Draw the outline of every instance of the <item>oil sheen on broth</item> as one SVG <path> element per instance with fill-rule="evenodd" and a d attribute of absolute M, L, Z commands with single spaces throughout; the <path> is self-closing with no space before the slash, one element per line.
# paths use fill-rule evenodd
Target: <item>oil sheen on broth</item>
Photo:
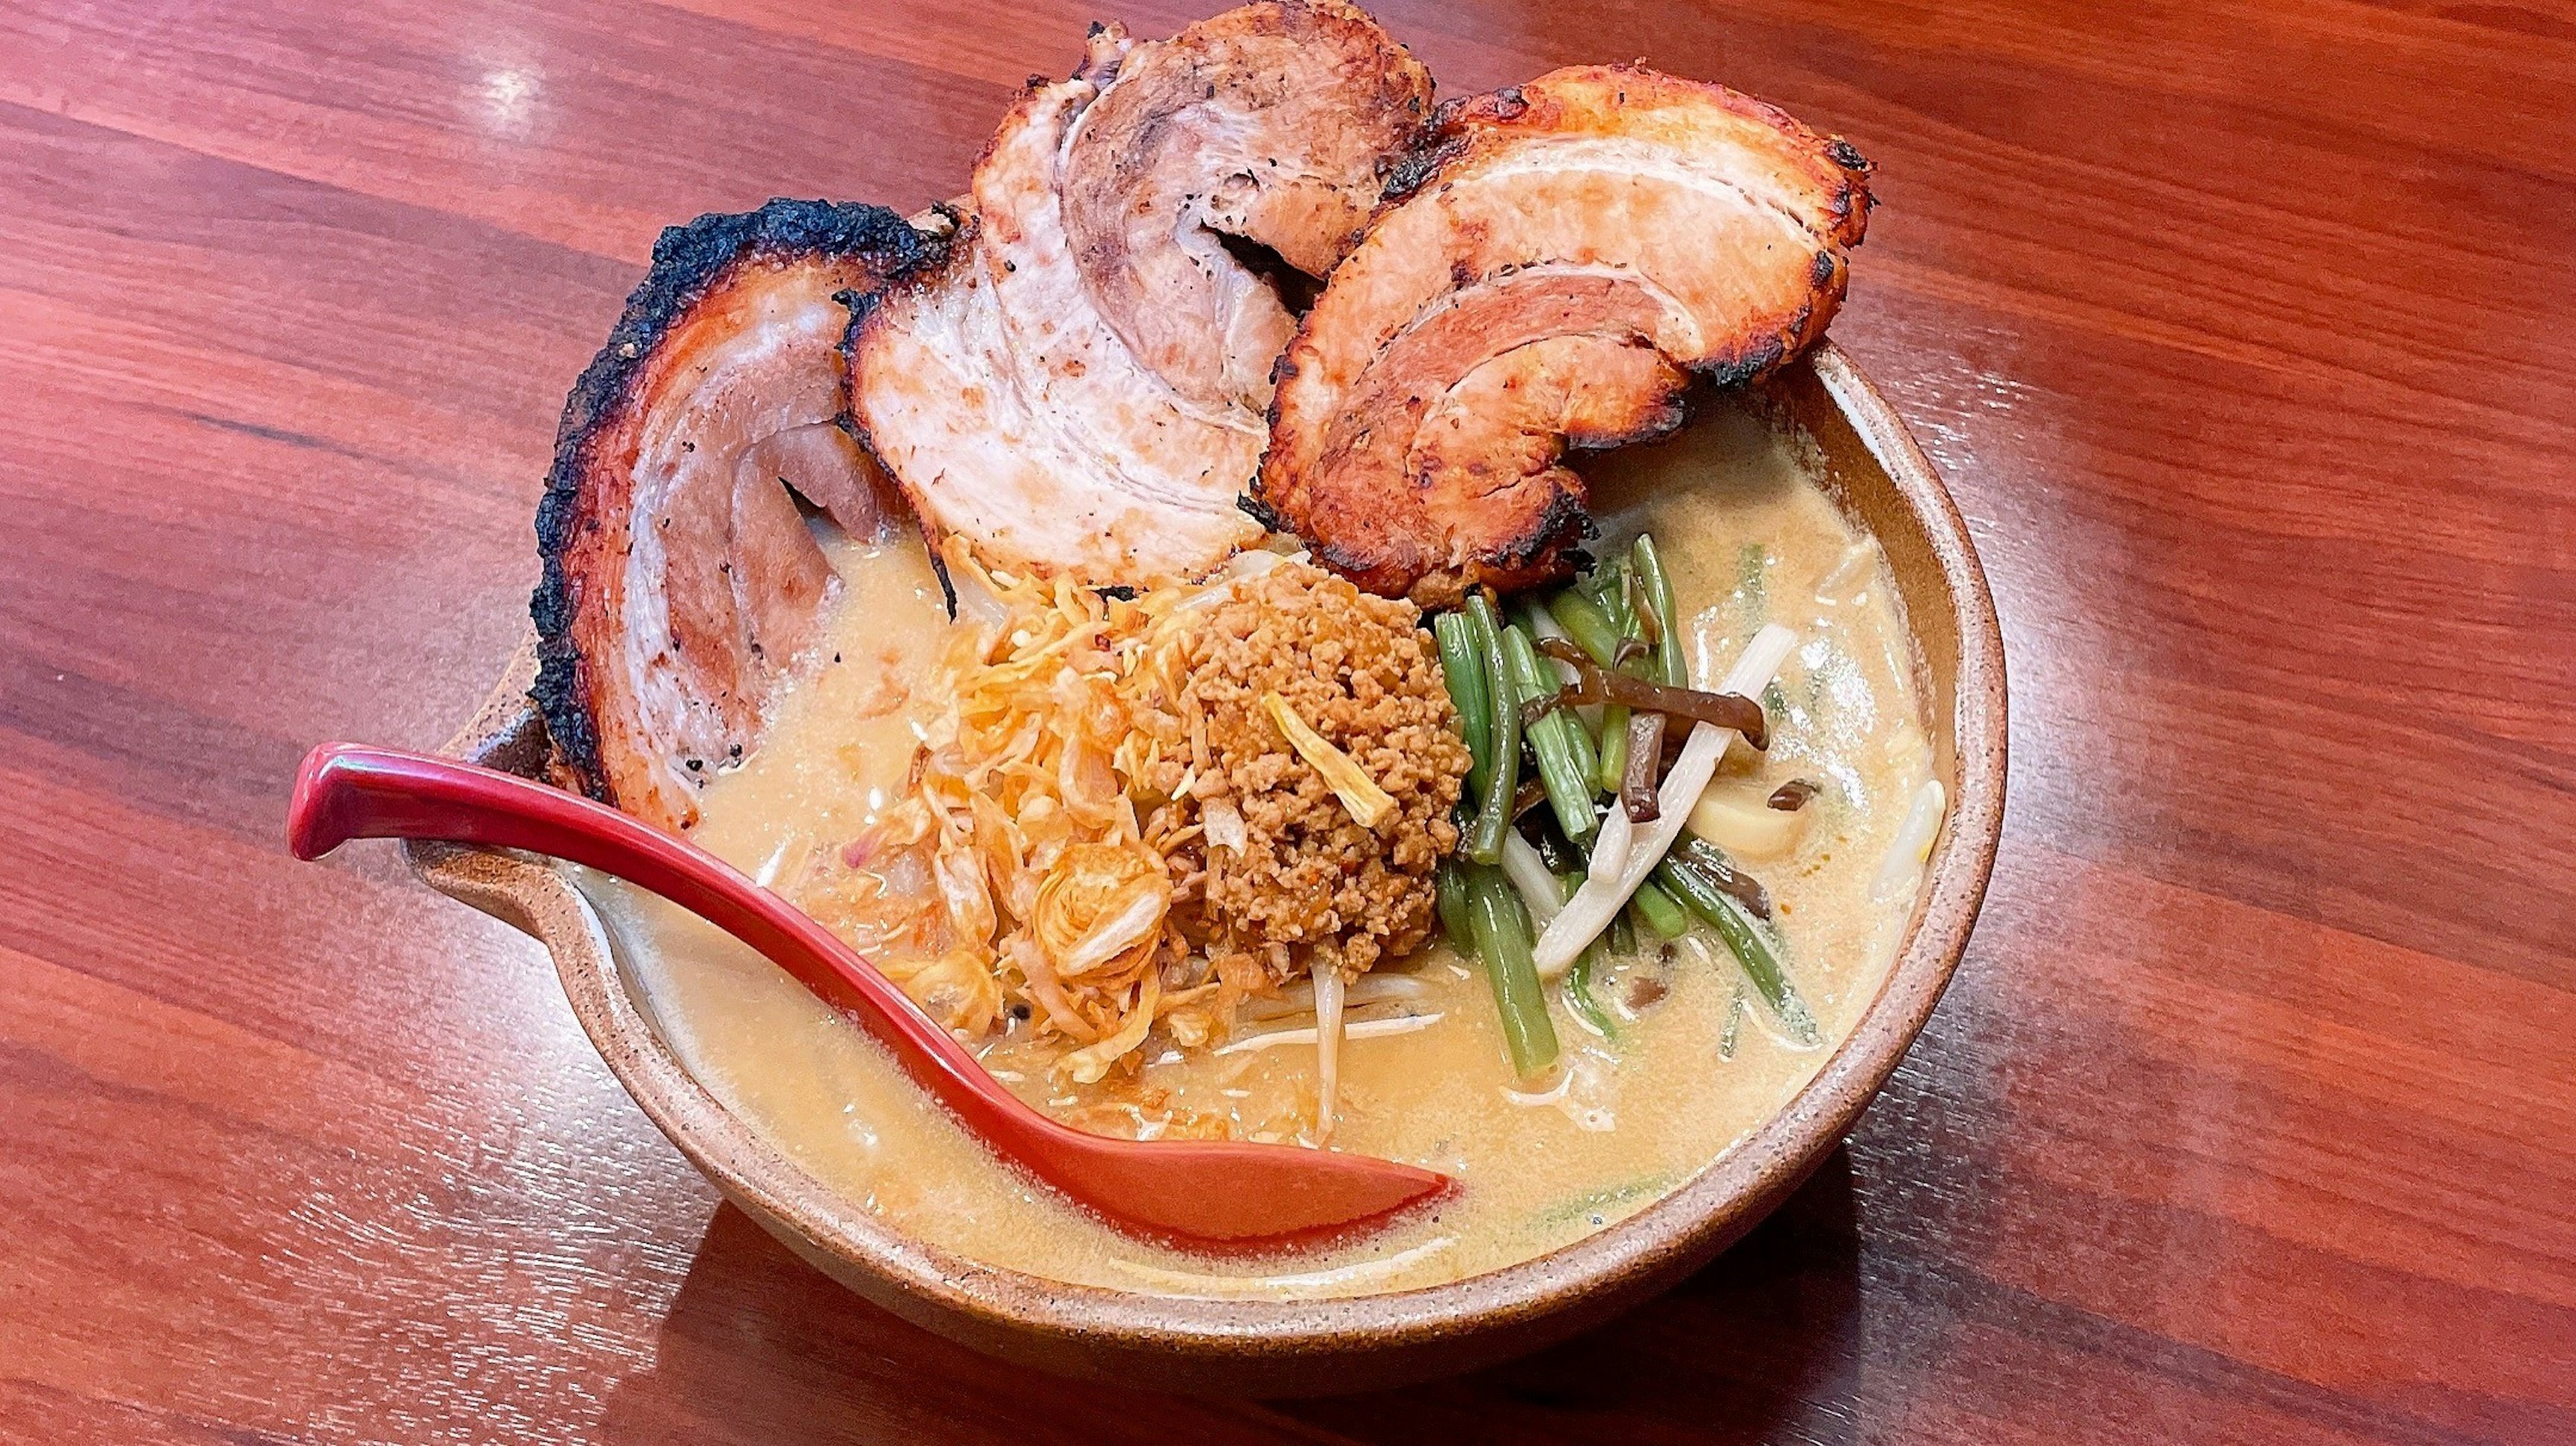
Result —
<path fill-rule="evenodd" d="M 1698 683 L 1715 679 L 1765 620 L 1795 628 L 1802 644 L 1779 676 L 1769 754 L 1733 747 L 1719 783 L 1751 798 L 1795 777 L 1822 784 L 1787 855 L 1745 861 L 1773 892 L 1790 970 L 1828 1035 L 1826 1049 L 1798 1049 L 1772 1028 L 1722 946 L 1641 950 L 1598 990 L 1626 1020 L 1614 1045 L 1554 1004 L 1563 1057 L 1539 1080 L 1513 1077 L 1487 981 L 1439 945 L 1397 970 L 1420 980 L 1400 1009 L 1440 1016 L 1419 1033 L 1344 1042 L 1336 1147 L 1420 1163 L 1454 1174 L 1464 1188 L 1421 1215 L 1349 1243 L 1268 1257 L 1203 1257 L 1117 1232 L 996 1161 L 914 1088 L 889 1057 L 764 961 L 693 918 L 592 874 L 582 879 L 667 1040 L 709 1091 L 802 1167 L 912 1238 L 988 1265 L 1093 1287 L 1214 1296 L 1319 1296 L 1383 1292 L 1443 1283 L 1529 1259 L 1603 1228 L 1681 1184 L 1784 1105 L 1849 1030 L 1890 967 L 1920 878 L 1918 865 L 1891 891 L 1879 877 L 1909 803 L 1932 773 L 1907 637 L 1883 559 L 1809 478 L 1799 446 L 1744 410 L 1718 406 L 1674 441 L 1601 459 L 1591 470 L 1610 545 L 1650 529 L 1671 573 Z M 925 705 L 912 692 L 944 646 L 942 595 L 918 541 L 834 547 L 846 589 L 830 645 L 838 660 L 787 698 L 758 754 L 710 786 L 695 840 L 765 882 L 793 878 L 807 855 L 853 837 L 899 794 Z M 1286 1046 L 1148 1060 L 1140 1081 L 1169 1090 L 1174 1102 L 1231 1115 L 1244 1134 L 1291 1139 L 1313 1107 L 1314 1048 Z M 1131 1105 L 1093 1108 L 1001 1046 L 987 1060 L 1033 1104 L 1107 1133 L 1152 1131 Z M 1237 1040 L 1280 1025 L 1246 1018 Z"/>

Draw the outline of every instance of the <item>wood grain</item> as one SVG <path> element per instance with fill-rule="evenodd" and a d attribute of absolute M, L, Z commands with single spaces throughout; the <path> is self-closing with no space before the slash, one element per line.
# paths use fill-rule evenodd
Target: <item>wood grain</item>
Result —
<path fill-rule="evenodd" d="M 613 1086 L 528 942 L 407 882 L 384 851 L 298 867 L 276 845 L 290 765 L 322 736 L 431 745 L 469 710 L 524 624 L 532 510 L 560 403 L 665 223 L 786 193 L 917 205 L 953 192 L 1013 85 L 1071 63 L 1087 7 L 797 1 L 58 4 L 0 7 L 0 726 L 13 826 L 0 836 L 0 1439 L 34 1441 L 1530 1440 L 2547 1442 L 2576 1440 L 2576 271 L 2576 15 L 2557 3 L 2055 3 L 1386 3 L 1381 13 L 1456 94 L 1576 60 L 1640 57 L 1775 98 L 1879 160 L 1884 201 L 1835 334 L 1886 389 L 1949 476 L 1986 552 L 2015 668 L 2013 813 L 1984 924 L 1942 1012 L 1844 1152 L 1776 1220 L 1673 1296 L 1530 1362 L 1390 1396 L 1252 1406 L 1021 1378 L 858 1304 L 726 1209 Z M 1119 12 L 1151 34 L 1206 7 L 1155 0 Z"/>

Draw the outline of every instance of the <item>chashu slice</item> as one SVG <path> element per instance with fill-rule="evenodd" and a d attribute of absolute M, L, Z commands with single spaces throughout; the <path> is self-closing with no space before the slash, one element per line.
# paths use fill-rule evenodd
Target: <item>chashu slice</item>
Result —
<path fill-rule="evenodd" d="M 1343 256 L 1429 111 L 1431 77 L 1363 13 L 1336 0 L 1269 0 L 1220 14 L 1161 42 L 1132 43 L 1117 26 L 1094 27 L 1084 66 L 1065 82 L 1035 83 L 1014 105 L 976 168 L 958 239 L 942 268 L 887 291 L 851 333 L 852 415 L 930 530 L 962 536 L 991 564 L 1103 586 L 1202 574 L 1263 530 L 1237 506 L 1266 444 L 1270 369 L 1296 327 L 1292 313 L 1228 238 L 1264 247 L 1294 269 L 1321 275 Z"/>
<path fill-rule="evenodd" d="M 1590 531 L 1581 479 L 1561 463 L 1567 448 L 1605 448 L 1670 430 L 1694 377 L 1726 386 L 1759 378 L 1822 336 L 1844 293 L 1849 248 L 1860 244 L 1871 204 L 1867 162 L 1845 142 L 1817 134 L 1776 109 L 1727 89 L 1630 66 L 1564 68 L 1525 85 L 1442 106 L 1423 150 L 1403 167 L 1364 238 L 1332 275 L 1280 364 L 1270 443 L 1252 505 L 1276 526 L 1300 533 L 1326 563 L 1371 590 L 1437 606 L 1478 582 L 1509 590 L 1563 574 L 1567 550 Z"/>
<path fill-rule="evenodd" d="M 807 659 L 837 581 L 798 504 L 798 495 L 856 536 L 874 536 L 895 504 L 872 460 L 839 423 L 846 391 L 840 350 L 852 300 L 937 259 L 943 244 L 878 206 L 775 200 L 750 213 L 709 215 L 662 233 L 649 272 L 568 400 L 537 525 L 543 575 L 532 602 L 541 666 L 533 694 L 545 717 L 558 772 L 587 793 L 669 830 L 692 827 L 706 781 L 759 742 L 772 694 Z"/>

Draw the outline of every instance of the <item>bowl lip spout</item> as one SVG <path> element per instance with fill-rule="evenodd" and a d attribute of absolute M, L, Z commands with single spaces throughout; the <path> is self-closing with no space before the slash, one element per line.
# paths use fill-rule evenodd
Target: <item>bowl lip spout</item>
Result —
<path fill-rule="evenodd" d="M 1586 1238 L 1519 1264 L 1445 1284 L 1381 1294 L 1294 1301 L 1187 1297 L 1069 1284 L 992 1266 L 911 1239 L 817 1181 L 713 1097 L 680 1062 L 636 1002 L 601 921 L 564 873 L 526 858 L 429 843 L 405 846 L 414 868 L 428 884 L 527 931 L 547 946 L 578 1021 L 613 1073 L 656 1126 L 729 1197 L 806 1258 L 895 1312 L 978 1347 L 1080 1375 L 1116 1358 L 1205 1364 L 1226 1389 L 1281 1365 L 1375 1353 L 1401 1376 L 1421 1376 L 1545 1344 L 1681 1278 L 1738 1238 L 1781 1202 L 1847 1133 L 1929 1019 L 1964 952 L 2000 845 L 2006 778 L 2007 705 L 2001 628 L 1967 526 L 1937 473 L 1887 402 L 1842 351 L 1826 341 L 1792 367 L 1792 385 L 1821 392 L 1888 484 L 1932 565 L 1957 656 L 1948 685 L 1953 771 L 1947 819 L 1897 960 L 1849 1034 L 1784 1108 L 1672 1193 Z M 525 696 L 534 671 L 533 645 L 524 645 L 491 696 L 446 752 L 535 776 L 545 769 L 545 736 Z M 1910 624 L 1920 645 L 1926 588 L 1909 597 Z M 1470 1347 L 1468 1336 L 1510 1338 L 1508 1350 Z"/>

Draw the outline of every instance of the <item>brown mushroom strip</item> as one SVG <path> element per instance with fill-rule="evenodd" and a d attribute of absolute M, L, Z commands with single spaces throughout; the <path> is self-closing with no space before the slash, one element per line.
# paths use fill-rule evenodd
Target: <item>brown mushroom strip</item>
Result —
<path fill-rule="evenodd" d="M 1768 797 L 1767 806 L 1776 810 L 1794 812 L 1801 808 L 1820 792 L 1819 784 L 1803 779 L 1794 779 L 1782 785 Z"/>
<path fill-rule="evenodd" d="M 1741 696 L 1659 684 L 1621 674 L 1605 672 L 1569 640 L 1551 639 L 1539 643 L 1541 652 L 1576 669 L 1578 679 L 1563 692 L 1562 701 L 1580 706 L 1613 701 L 1643 712 L 1663 713 L 1737 731 L 1757 750 L 1767 747 L 1767 718 L 1758 702 Z"/>
<path fill-rule="evenodd" d="M 1661 752 L 1666 720 L 1665 715 L 1649 712 L 1635 712 L 1628 719 L 1628 752 L 1620 787 L 1621 804 L 1632 823 L 1652 822 L 1660 816 L 1660 801 L 1657 787 Z"/>
<path fill-rule="evenodd" d="M 1555 712 L 1564 701 L 1563 693 L 1542 694 L 1524 701 L 1519 707 L 1522 724 L 1526 728 Z"/>
<path fill-rule="evenodd" d="M 1546 792 L 1543 782 L 1533 777 L 1521 783 L 1514 796 L 1512 803 L 1512 817 L 1516 819 L 1546 800 Z"/>
<path fill-rule="evenodd" d="M 1685 840 L 1677 852 L 1718 889 L 1740 903 L 1757 918 L 1767 921 L 1772 918 L 1772 904 L 1766 889 L 1758 880 L 1739 870 L 1721 849 L 1703 839 L 1693 837 Z"/>

